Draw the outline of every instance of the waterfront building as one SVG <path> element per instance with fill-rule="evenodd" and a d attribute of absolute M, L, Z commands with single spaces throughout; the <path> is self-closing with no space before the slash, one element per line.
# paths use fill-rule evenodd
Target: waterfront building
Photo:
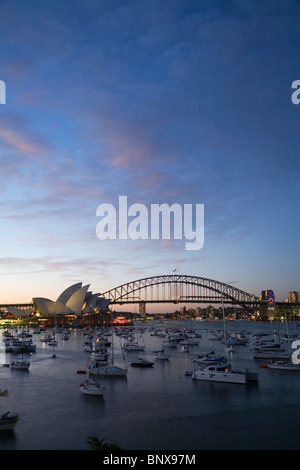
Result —
<path fill-rule="evenodd" d="M 288 294 L 287 299 L 286 297 L 286 302 L 291 303 L 300 303 L 300 293 L 296 291 L 290 291 Z"/>
<path fill-rule="evenodd" d="M 267 301 L 263 303 L 262 303 L 259 308 L 260 318 L 263 320 L 274 320 L 276 316 L 275 297 L 273 290 L 267 289 L 269 290 L 262 290 L 259 299 L 262 301 Z"/>

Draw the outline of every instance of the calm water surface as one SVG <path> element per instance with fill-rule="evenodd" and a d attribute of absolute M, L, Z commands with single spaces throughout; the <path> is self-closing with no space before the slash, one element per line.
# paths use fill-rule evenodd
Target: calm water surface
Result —
<path fill-rule="evenodd" d="M 8 388 L 8 395 L 0 398 L 0 412 L 19 413 L 20 419 L 12 433 L 0 435 L 0 450 L 79 450 L 88 448 L 87 437 L 94 436 L 129 450 L 167 450 L 236 449 L 299 449 L 300 403 L 300 372 L 284 372 L 258 368 L 264 361 L 254 361 L 251 349 L 253 332 L 264 330 L 269 332 L 273 326 L 269 323 L 229 322 L 226 330 L 233 332 L 247 329 L 249 333 L 250 345 L 236 347 L 230 358 L 233 367 L 244 368 L 259 372 L 259 384 L 241 385 L 199 382 L 185 376 L 185 370 L 193 371 L 193 360 L 200 352 L 212 350 L 222 353 L 224 346 L 221 342 L 208 340 L 208 328 L 222 328 L 221 322 L 212 325 L 204 322 L 173 322 L 158 324 L 153 321 L 144 326 L 143 340 L 146 346 L 145 353 L 127 352 L 125 358 L 128 365 L 139 356 L 155 362 L 154 367 L 150 369 L 128 368 L 127 378 L 117 377 L 97 377 L 98 381 L 106 386 L 104 397 L 85 396 L 80 391 L 79 385 L 84 376 L 77 374 L 77 370 L 85 369 L 89 355 L 83 351 L 83 345 L 86 340 L 81 330 L 73 330 L 68 341 L 64 341 L 57 335 L 58 347 L 52 347 L 40 342 L 41 335 L 33 335 L 33 340 L 37 346 L 37 352 L 25 357 L 31 360 L 30 372 L 14 370 L 1 366 L 19 355 L 1 351 L 0 388 Z M 153 351 L 161 348 L 162 339 L 149 333 L 151 328 L 196 328 L 202 335 L 197 346 L 190 347 L 189 354 L 178 348 L 170 350 L 170 361 L 155 361 Z M 115 336 L 115 363 L 123 367 L 124 363 L 121 352 L 119 338 Z M 280 323 L 279 327 L 284 333 L 286 327 Z"/>

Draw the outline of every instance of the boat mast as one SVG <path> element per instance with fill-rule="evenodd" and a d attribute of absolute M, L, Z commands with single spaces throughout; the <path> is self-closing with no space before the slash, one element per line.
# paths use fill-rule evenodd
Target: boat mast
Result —
<path fill-rule="evenodd" d="M 226 331 L 226 325 L 224 309 L 223 296 L 223 285 L 222 288 L 222 292 L 221 290 L 222 298 L 222 307 L 223 325 L 224 336 L 225 354 L 225 359 L 227 363 L 227 348 Z"/>

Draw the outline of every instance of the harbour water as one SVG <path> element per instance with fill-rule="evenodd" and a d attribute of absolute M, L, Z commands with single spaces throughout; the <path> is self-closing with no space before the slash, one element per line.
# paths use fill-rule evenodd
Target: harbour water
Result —
<path fill-rule="evenodd" d="M 202 352 L 214 351 L 222 354 L 224 350 L 223 342 L 208 340 L 208 330 L 212 328 L 222 328 L 222 322 L 211 323 L 194 321 L 173 321 L 158 324 L 154 320 L 145 325 L 136 321 L 136 325 L 144 330 L 140 339 L 145 345 L 145 352 L 125 352 L 125 358 L 128 369 L 127 377 L 97 377 L 97 381 L 105 385 L 104 397 L 87 396 L 82 394 L 79 386 L 84 378 L 76 371 L 86 369 L 89 354 L 82 349 L 86 340 L 81 329 L 72 329 L 68 340 L 62 340 L 57 334 L 58 346 L 54 347 L 40 341 L 41 335 L 31 332 L 33 341 L 37 346 L 36 352 L 25 356 L 32 363 L 28 372 L 1 367 L 17 357 L 16 353 L 6 353 L 3 342 L 1 350 L 0 388 L 9 390 L 7 396 L 0 396 L 0 412 L 18 413 L 20 419 L 13 431 L 0 434 L 0 450 L 80 450 L 88 448 L 87 438 L 94 436 L 127 450 L 275 449 L 299 449 L 300 403 L 300 372 L 277 371 L 258 367 L 267 360 L 253 360 L 252 333 L 263 330 L 269 332 L 275 327 L 285 333 L 285 324 L 258 323 L 235 321 L 227 323 L 227 332 L 246 331 L 250 342 L 246 345 L 233 346 L 234 350 L 229 356 L 232 366 L 241 370 L 246 368 L 259 373 L 259 382 L 246 385 L 201 382 L 192 380 L 185 372 L 193 370 L 195 358 Z M 170 359 L 166 361 L 155 360 L 153 351 L 161 349 L 163 338 L 151 335 L 157 329 L 192 328 L 201 334 L 198 346 L 189 346 L 189 352 L 182 351 L 180 347 L 169 349 Z M 120 337 L 114 335 L 114 355 L 116 365 L 125 366 L 120 345 Z M 132 368 L 129 364 L 139 357 L 155 362 L 153 368 Z"/>

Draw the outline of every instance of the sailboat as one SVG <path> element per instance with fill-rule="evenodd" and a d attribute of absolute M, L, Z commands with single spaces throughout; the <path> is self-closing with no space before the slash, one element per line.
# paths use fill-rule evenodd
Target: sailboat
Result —
<path fill-rule="evenodd" d="M 165 353 L 163 348 L 162 350 L 156 351 L 154 352 L 155 356 L 156 359 L 165 360 L 169 360 L 170 355 Z"/>
<path fill-rule="evenodd" d="M 90 376 L 90 370 L 91 369 L 87 368 L 85 374 L 85 380 L 81 383 L 80 384 L 80 389 L 83 394 L 90 395 L 99 396 L 103 396 L 105 390 L 104 386 L 95 381 L 90 379 L 89 374 Z"/>
<path fill-rule="evenodd" d="M 233 370 L 227 360 L 227 353 L 226 340 L 225 342 L 225 362 L 205 364 L 200 365 L 192 374 L 192 379 L 213 382 L 219 382 L 235 384 L 246 384 L 250 380 L 257 381 L 257 374 L 251 373 L 247 370 L 243 371 Z M 226 325 L 224 312 L 223 299 L 223 294 L 222 297 L 223 326 L 224 330 L 224 338 L 226 338 Z"/>
<path fill-rule="evenodd" d="M 11 362 L 10 367 L 11 365 L 11 369 L 28 370 L 30 366 L 30 362 L 26 361 L 22 360 L 24 359 L 21 359 Z"/>
<path fill-rule="evenodd" d="M 83 394 L 90 395 L 99 396 L 103 396 L 105 389 L 105 387 L 94 381 L 89 380 L 91 379 L 87 379 L 82 383 L 80 385 L 80 389 Z"/>
<path fill-rule="evenodd" d="M 100 362 L 91 358 L 92 360 L 92 365 L 90 369 L 90 374 L 95 375 L 121 376 L 126 376 L 127 374 L 127 368 L 123 368 L 119 367 L 114 364 L 114 330 L 112 333 L 112 358 L 110 363 L 104 362 Z"/>
<path fill-rule="evenodd" d="M 23 352 L 21 358 L 15 361 L 12 361 L 10 365 L 11 369 L 27 370 L 28 371 L 30 366 L 30 362 L 29 361 L 25 361 L 23 357 Z"/>

